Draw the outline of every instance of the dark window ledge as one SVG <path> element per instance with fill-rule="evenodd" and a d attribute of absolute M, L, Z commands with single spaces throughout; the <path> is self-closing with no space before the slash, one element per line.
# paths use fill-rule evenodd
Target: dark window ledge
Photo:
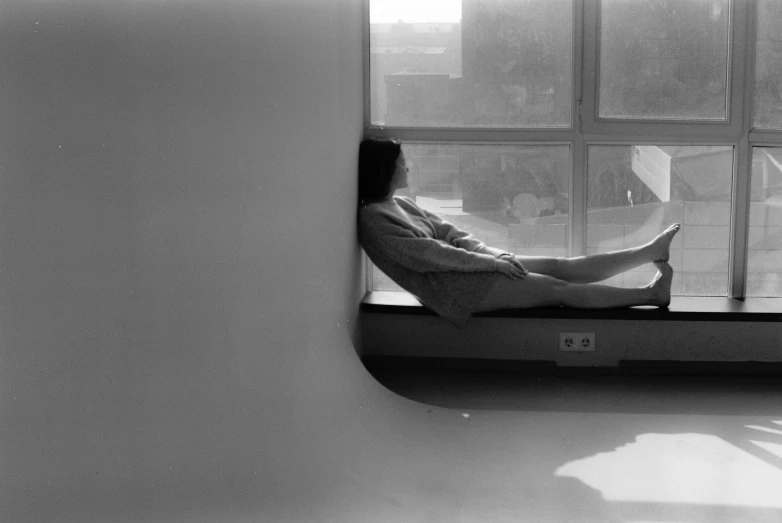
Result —
<path fill-rule="evenodd" d="M 669 308 L 640 307 L 613 309 L 534 308 L 530 309 L 508 309 L 476 314 L 476 317 L 573 319 L 632 320 L 707 321 L 773 322 L 782 321 L 782 298 L 748 298 L 740 300 L 723 297 L 686 297 L 678 296 L 673 298 Z M 394 291 L 374 291 L 366 294 L 361 304 L 360 312 L 369 313 L 420 315 L 435 315 L 435 313 L 422 305 L 410 293 Z"/>
<path fill-rule="evenodd" d="M 641 376 L 645 375 L 669 376 L 673 375 L 692 376 L 757 376 L 761 375 L 774 376 L 782 376 L 782 362 L 750 362 L 736 361 L 722 362 L 716 361 L 620 360 L 616 366 L 560 366 L 554 361 L 491 359 L 487 358 L 470 358 L 370 355 L 364 355 L 362 361 L 369 372 L 382 382 L 386 375 L 407 375 L 419 373 L 437 375 L 475 375 L 483 373 L 500 375 L 505 374 L 529 374 L 539 376 Z"/>

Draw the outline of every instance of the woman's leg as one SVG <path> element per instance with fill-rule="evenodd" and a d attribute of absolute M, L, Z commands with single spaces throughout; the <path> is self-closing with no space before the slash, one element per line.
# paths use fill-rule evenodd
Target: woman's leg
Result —
<path fill-rule="evenodd" d="M 571 283 L 545 275 L 530 273 L 524 279 L 514 280 L 508 278 L 498 279 L 477 311 L 485 311 L 510 308 L 527 308 L 553 306 L 562 306 L 576 308 L 615 308 L 648 305 L 667 307 L 670 302 L 670 292 L 673 270 L 667 262 L 657 261 L 658 274 L 647 286 L 640 288 L 621 288 L 595 284 Z"/>
<path fill-rule="evenodd" d="M 563 281 L 574 283 L 591 283 L 601 281 L 641 265 L 659 260 L 668 261 L 671 241 L 680 228 L 680 224 L 674 224 L 645 245 L 623 250 L 571 258 L 562 258 L 523 256 L 517 255 L 516 258 L 531 272 L 550 276 Z"/>

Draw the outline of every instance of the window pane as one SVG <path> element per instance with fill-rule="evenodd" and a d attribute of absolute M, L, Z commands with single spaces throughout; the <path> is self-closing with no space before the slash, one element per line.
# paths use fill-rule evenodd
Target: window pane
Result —
<path fill-rule="evenodd" d="M 408 177 L 409 188 L 395 194 L 409 196 L 419 205 L 473 235 L 488 245 L 519 254 L 547 256 L 566 256 L 569 195 L 570 149 L 568 145 L 541 146 L 475 145 L 432 143 L 412 143 L 403 145 L 404 156 L 411 165 Z M 374 267 L 374 290 L 397 290 L 394 283 Z"/>
<path fill-rule="evenodd" d="M 571 121 L 573 2 L 541 0 L 370 0 L 370 55 L 371 121 L 378 125 L 473 127 L 570 127 Z"/>
<path fill-rule="evenodd" d="M 782 297 L 782 148 L 753 148 L 749 234 L 748 245 L 747 296 Z"/>
<path fill-rule="evenodd" d="M 605 252 L 645 244 L 673 222 L 682 223 L 682 230 L 676 235 L 672 244 L 670 262 L 675 271 L 672 292 L 679 295 L 704 296 L 723 296 L 727 295 L 733 148 L 721 146 L 685 146 L 624 145 L 620 146 L 591 146 L 588 150 L 588 177 L 587 253 Z M 629 287 L 646 285 L 657 271 L 651 263 L 606 281 L 611 284 Z"/>
<path fill-rule="evenodd" d="M 681 1 L 651 0 L 601 0 L 599 94 L 599 116 L 611 118 L 664 119 L 727 119 L 726 89 L 728 74 L 727 61 L 729 4 L 728 0 L 695 0 Z"/>
<path fill-rule="evenodd" d="M 782 27 L 782 3 L 777 0 L 758 0 L 758 37 L 756 53 L 756 80 L 754 125 L 763 128 L 782 128 L 782 37 L 780 37 L 780 27 Z"/>

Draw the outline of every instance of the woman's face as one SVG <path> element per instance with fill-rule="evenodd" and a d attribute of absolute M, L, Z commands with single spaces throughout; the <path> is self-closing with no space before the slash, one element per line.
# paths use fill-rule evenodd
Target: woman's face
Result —
<path fill-rule="evenodd" d="M 400 151 L 396 164 L 396 169 L 393 175 L 391 183 L 391 188 L 394 190 L 408 187 L 408 175 L 409 169 L 405 159 L 404 154 Z"/>

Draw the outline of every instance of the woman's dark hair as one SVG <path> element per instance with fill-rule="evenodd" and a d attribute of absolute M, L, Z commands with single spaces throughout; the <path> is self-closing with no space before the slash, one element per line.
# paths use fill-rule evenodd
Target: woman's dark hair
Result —
<path fill-rule="evenodd" d="M 360 143 L 358 172 L 359 178 L 359 204 L 387 197 L 391 192 L 391 182 L 396 169 L 396 163 L 402 151 L 400 142 L 393 139 L 366 138 Z"/>

